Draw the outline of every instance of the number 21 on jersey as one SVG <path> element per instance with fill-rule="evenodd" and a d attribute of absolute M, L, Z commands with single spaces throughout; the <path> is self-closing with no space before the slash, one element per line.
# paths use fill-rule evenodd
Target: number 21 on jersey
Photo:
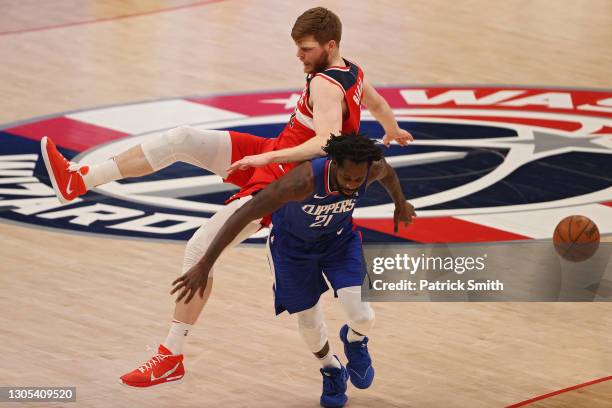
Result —
<path fill-rule="evenodd" d="M 311 224 L 310 223 L 310 227 L 323 227 L 328 226 L 331 221 L 333 217 L 333 213 L 332 215 L 322 215 L 316 216 L 315 220 L 316 221 Z"/>

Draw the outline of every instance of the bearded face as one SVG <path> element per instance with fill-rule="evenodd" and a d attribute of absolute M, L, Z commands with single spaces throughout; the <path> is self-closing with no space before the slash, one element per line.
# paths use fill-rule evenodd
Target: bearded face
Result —
<path fill-rule="evenodd" d="M 304 72 L 308 74 L 314 74 L 325 70 L 329 65 L 330 54 L 327 48 L 327 44 L 323 45 L 319 44 L 314 38 L 313 36 L 309 36 L 297 42 L 296 41 L 297 51 L 296 55 L 303 64 Z"/>

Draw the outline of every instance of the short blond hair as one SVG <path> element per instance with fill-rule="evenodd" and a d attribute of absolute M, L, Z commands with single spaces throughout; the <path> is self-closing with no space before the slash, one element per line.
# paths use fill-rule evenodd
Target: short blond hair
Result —
<path fill-rule="evenodd" d="M 330 10 L 323 7 L 316 7 L 308 10 L 298 17 L 292 29 L 291 34 L 294 41 L 298 41 L 310 35 L 314 36 L 315 40 L 320 44 L 324 44 L 331 40 L 335 40 L 338 45 L 340 43 L 342 31 L 342 25 L 338 16 Z"/>

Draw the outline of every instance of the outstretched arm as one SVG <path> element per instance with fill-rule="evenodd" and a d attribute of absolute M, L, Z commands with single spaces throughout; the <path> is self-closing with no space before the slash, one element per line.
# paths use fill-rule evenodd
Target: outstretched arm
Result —
<path fill-rule="evenodd" d="M 388 146 L 392 140 L 396 140 L 401 146 L 405 146 L 414 139 L 411 134 L 405 130 L 400 128 L 395 118 L 391 109 L 386 101 L 374 88 L 370 83 L 364 80 L 363 102 L 367 107 L 370 112 L 382 126 L 385 132 L 383 139 L 383 143 Z"/>
<path fill-rule="evenodd" d="M 185 303 L 189 303 L 197 291 L 202 298 L 210 270 L 222 252 L 244 228 L 249 222 L 259 219 L 275 211 L 286 203 L 293 201 L 301 201 L 314 192 L 314 182 L 311 163 L 306 161 L 285 176 L 271 184 L 254 196 L 251 200 L 236 211 L 226 222 L 214 238 L 202 259 L 187 272 L 172 283 L 174 287 L 170 293 L 173 294 L 178 291 L 182 290 L 177 299 L 177 303 L 186 296 Z"/>
<path fill-rule="evenodd" d="M 300 145 L 294 147 L 272 151 L 254 156 L 247 156 L 231 165 L 228 171 L 243 170 L 250 167 L 257 167 L 272 163 L 287 163 L 303 161 L 326 155 L 322 149 L 326 144 L 330 136 L 340 134 L 342 127 L 342 101 L 344 96 L 339 87 L 320 77 L 314 77 L 310 84 L 310 98 L 313 104 L 313 120 L 315 136 Z"/>
<path fill-rule="evenodd" d="M 316 134 L 315 136 L 302 144 L 294 147 L 271 152 L 272 161 L 278 163 L 284 163 L 308 160 L 320 156 L 324 156 L 325 152 L 321 148 L 326 145 L 330 135 L 339 135 L 342 127 L 342 101 L 344 97 L 338 86 L 332 84 L 321 77 L 316 77 L 311 81 L 310 88 L 310 95 L 313 105 L 313 121 Z"/>
<path fill-rule="evenodd" d="M 402 222 L 405 227 L 412 222 L 412 218 L 416 216 L 414 208 L 406 199 L 401 187 L 399 180 L 395 171 L 384 159 L 373 163 L 370 172 L 370 176 L 368 180 L 368 185 L 375 181 L 379 181 L 385 189 L 394 202 L 395 206 L 394 215 L 394 233 L 398 232 L 399 223 Z"/>

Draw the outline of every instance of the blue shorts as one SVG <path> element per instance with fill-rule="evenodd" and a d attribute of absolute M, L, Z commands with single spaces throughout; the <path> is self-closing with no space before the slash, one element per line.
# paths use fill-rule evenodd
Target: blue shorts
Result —
<path fill-rule="evenodd" d="M 357 231 L 349 231 L 322 241 L 312 243 L 301 241 L 292 235 L 277 228 L 273 228 L 268 239 L 268 256 L 275 283 L 273 288 L 274 292 L 275 310 L 277 315 L 286 310 L 291 314 L 312 308 L 318 301 L 322 293 L 328 290 L 328 286 L 323 276 L 324 273 L 335 292 L 341 288 L 353 286 L 361 286 L 366 275 L 366 264 L 363 254 L 361 236 Z"/>

